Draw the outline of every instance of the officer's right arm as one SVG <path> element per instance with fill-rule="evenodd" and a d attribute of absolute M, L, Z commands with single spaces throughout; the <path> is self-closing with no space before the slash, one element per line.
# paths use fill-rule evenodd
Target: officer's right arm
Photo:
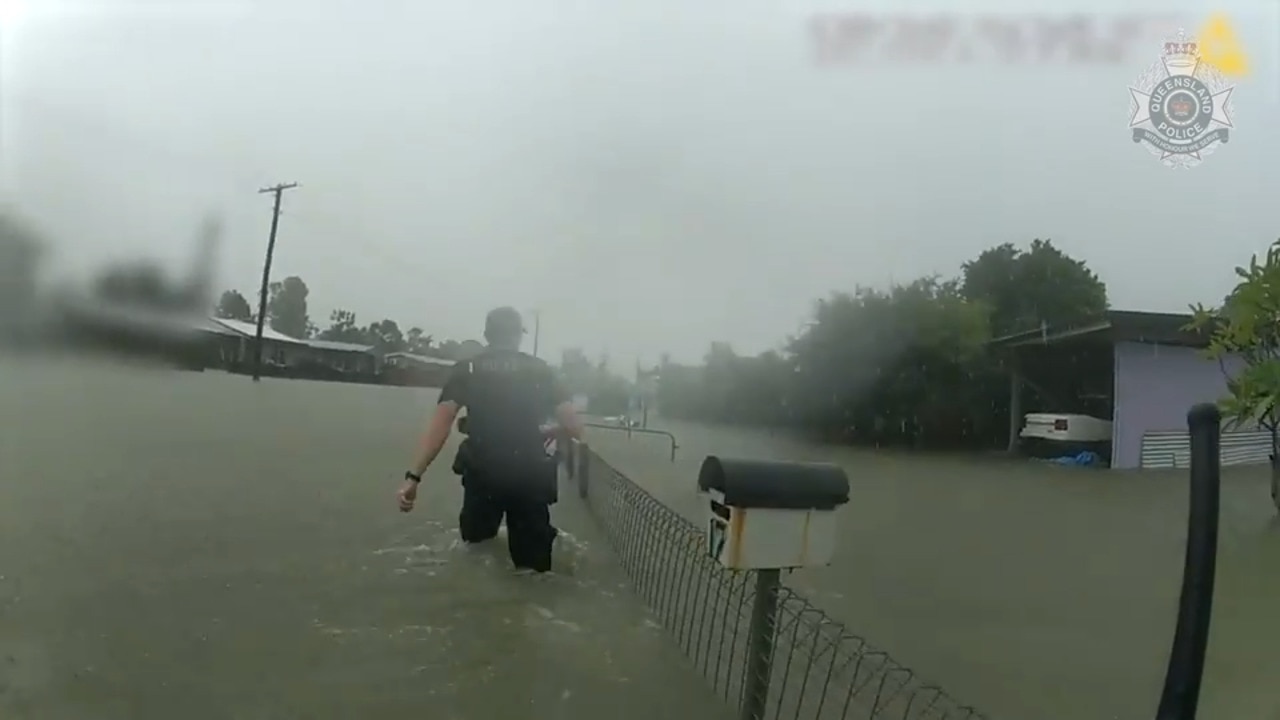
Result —
<path fill-rule="evenodd" d="M 440 453 L 451 432 L 460 409 L 467 405 L 470 382 L 470 363 L 458 363 L 450 373 L 449 377 L 441 391 L 435 411 L 424 434 L 412 468 L 414 474 L 421 476 Z"/>

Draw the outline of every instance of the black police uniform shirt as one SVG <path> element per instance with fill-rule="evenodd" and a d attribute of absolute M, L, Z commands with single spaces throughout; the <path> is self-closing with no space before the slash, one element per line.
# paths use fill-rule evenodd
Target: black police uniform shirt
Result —
<path fill-rule="evenodd" d="M 526 462 L 545 458 L 541 426 L 558 405 L 569 400 L 569 396 L 547 363 L 522 352 L 490 348 L 470 360 L 458 362 L 453 368 L 440 394 L 439 402 L 454 402 L 467 410 L 467 434 L 477 460 L 486 465 L 507 466 L 506 460 Z"/>

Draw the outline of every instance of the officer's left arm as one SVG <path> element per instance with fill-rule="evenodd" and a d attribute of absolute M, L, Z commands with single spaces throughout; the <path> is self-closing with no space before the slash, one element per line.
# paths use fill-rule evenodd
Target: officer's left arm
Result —
<path fill-rule="evenodd" d="M 454 369 L 441 392 L 438 403 L 422 439 L 419 452 L 412 469 L 415 474 L 422 475 L 439 454 L 450 435 L 456 418 L 461 408 L 465 403 L 465 394 L 469 368 L 463 368 L 461 364 Z"/>

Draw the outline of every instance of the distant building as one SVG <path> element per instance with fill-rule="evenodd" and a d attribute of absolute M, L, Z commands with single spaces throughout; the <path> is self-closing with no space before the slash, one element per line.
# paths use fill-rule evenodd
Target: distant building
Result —
<path fill-rule="evenodd" d="M 403 352 L 387 353 L 382 359 L 387 383 L 404 386 L 441 387 L 450 370 L 457 363 L 455 361 Z"/>
<path fill-rule="evenodd" d="M 451 368 L 456 361 L 404 352 L 392 352 L 383 356 L 384 366 L 388 368 L 418 368 L 422 369 Z"/>
<path fill-rule="evenodd" d="M 358 373 L 375 373 L 380 369 L 380 363 L 373 346 L 333 341 L 293 338 L 264 326 L 262 355 L 263 362 L 286 368 L 318 365 L 340 371 Z M 219 328 L 202 330 L 214 336 L 219 358 L 227 365 L 237 365 L 252 362 L 253 345 L 256 334 L 256 323 L 220 318 L 209 318 L 210 322 Z"/>
<path fill-rule="evenodd" d="M 1025 415 L 1023 404 L 1024 385 L 1034 383 L 1042 387 L 1058 380 L 1074 392 L 1062 392 L 1057 404 L 1035 409 L 1040 412 L 1079 413 L 1111 422 L 1111 468 L 1155 468 L 1186 467 L 1191 453 L 1186 414 L 1193 404 L 1218 401 L 1228 394 L 1227 377 L 1237 374 L 1245 364 L 1239 356 L 1227 356 L 1220 362 L 1203 357 L 1208 335 L 1187 329 L 1191 315 L 1113 310 L 1095 324 L 1071 328 L 1040 328 L 995 339 L 989 344 L 1004 353 L 1011 372 L 1009 449 L 1017 449 Z M 1223 465 L 1264 464 L 1271 453 L 1270 433 L 1255 428 L 1227 426 L 1221 438 L 1221 461 Z"/>
<path fill-rule="evenodd" d="M 100 299 L 65 297 L 57 305 L 64 330 L 72 341 L 104 346 L 114 346 L 123 351 L 169 355 L 176 352 L 193 363 L 236 370 L 252 363 L 256 324 L 237 320 L 210 317 L 197 313 L 107 302 Z M 262 355 L 264 363 L 280 368 L 336 370 L 343 373 L 376 374 L 380 367 L 379 359 L 370 345 L 293 338 L 264 326 Z"/>

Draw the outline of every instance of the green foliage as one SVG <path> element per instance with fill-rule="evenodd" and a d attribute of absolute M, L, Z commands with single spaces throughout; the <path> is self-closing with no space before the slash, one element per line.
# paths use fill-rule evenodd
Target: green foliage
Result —
<path fill-rule="evenodd" d="M 231 289 L 223 292 L 215 309 L 215 316 L 219 318 L 238 320 L 247 322 L 252 320 L 253 312 L 248 300 L 238 291 Z"/>
<path fill-rule="evenodd" d="M 1105 286 L 1084 262 L 1069 257 L 1053 245 L 1051 240 L 1035 239 L 1025 252 L 1008 243 L 987 250 L 962 266 L 961 294 L 966 298 L 985 302 L 992 311 L 990 323 L 994 337 L 1038 327 L 1043 322 L 1059 326 L 1081 325 L 1097 318 L 1109 308 Z"/>
<path fill-rule="evenodd" d="M 619 415 L 627 412 L 632 392 L 632 384 L 610 371 L 608 357 L 602 355 L 594 364 L 581 348 L 570 348 L 563 351 L 559 369 L 562 382 L 571 393 L 587 395 L 588 401 L 588 412 L 600 415 Z"/>
<path fill-rule="evenodd" d="M 310 291 L 303 280 L 295 275 L 278 282 L 272 282 L 268 287 L 267 316 L 271 329 L 294 338 L 306 338 L 311 325 L 307 309 L 307 299 Z"/>
<path fill-rule="evenodd" d="M 315 334 L 316 339 L 372 346 L 377 353 L 405 352 L 446 359 L 457 359 L 460 346 L 456 341 L 447 340 L 437 345 L 433 337 L 418 327 L 413 327 L 404 333 L 395 320 L 385 319 L 362 326 L 358 325 L 355 313 L 344 309 L 337 309 L 330 314 L 329 325 Z"/>
<path fill-rule="evenodd" d="M 1008 383 L 997 361 L 985 351 L 991 337 L 1042 324 L 1071 325 L 1098 317 L 1107 307 L 1105 286 L 1085 265 L 1038 239 L 1024 252 L 1011 245 L 996 246 L 964 265 L 962 278 L 952 280 L 931 276 L 885 289 L 857 288 L 851 293 L 835 293 L 815 303 L 810 322 L 778 352 L 773 350 L 754 357 L 740 357 L 725 343 L 713 343 L 700 366 L 682 366 L 665 358 L 659 367 L 658 408 L 665 415 L 717 422 L 789 425 L 827 437 L 878 443 L 899 442 L 933 445 L 990 445 L 1002 441 L 1007 433 Z"/>
<path fill-rule="evenodd" d="M 30 305 L 36 295 L 36 278 L 44 246 L 38 235 L 28 224 L 11 214 L 0 212 L 0 315 L 19 315 Z"/>
<path fill-rule="evenodd" d="M 1280 417 L 1280 321 L 1280 240 L 1271 245 L 1261 263 L 1257 254 L 1251 257 L 1248 267 L 1237 267 L 1235 272 L 1240 280 L 1219 308 L 1207 308 L 1202 305 L 1192 305 L 1193 320 L 1189 327 L 1210 333 L 1210 343 L 1205 352 L 1208 357 L 1222 361 L 1231 354 L 1245 361 L 1245 368 L 1233 377 L 1227 377 L 1228 396 L 1221 401 L 1224 418 L 1235 425 L 1260 425 L 1275 432 Z"/>
<path fill-rule="evenodd" d="M 330 313 L 330 325 L 317 335 L 317 339 L 328 341 L 343 342 L 357 344 L 366 344 L 367 338 L 364 330 L 356 325 L 356 317 L 354 312 L 341 309 L 336 309 Z"/>
<path fill-rule="evenodd" d="M 428 356 L 432 351 L 433 336 L 428 334 L 424 334 L 423 329 L 415 326 L 409 329 L 405 334 L 405 351 L 419 355 Z"/>
<path fill-rule="evenodd" d="M 384 320 L 370 324 L 365 331 L 366 342 L 374 346 L 375 352 L 384 353 L 406 351 L 407 345 L 406 341 L 396 322 L 389 319 Z"/>
<path fill-rule="evenodd" d="M 596 368 L 581 348 L 568 348 L 562 352 L 560 367 L 561 380 L 569 391 L 573 393 L 590 393 L 596 379 Z"/>

